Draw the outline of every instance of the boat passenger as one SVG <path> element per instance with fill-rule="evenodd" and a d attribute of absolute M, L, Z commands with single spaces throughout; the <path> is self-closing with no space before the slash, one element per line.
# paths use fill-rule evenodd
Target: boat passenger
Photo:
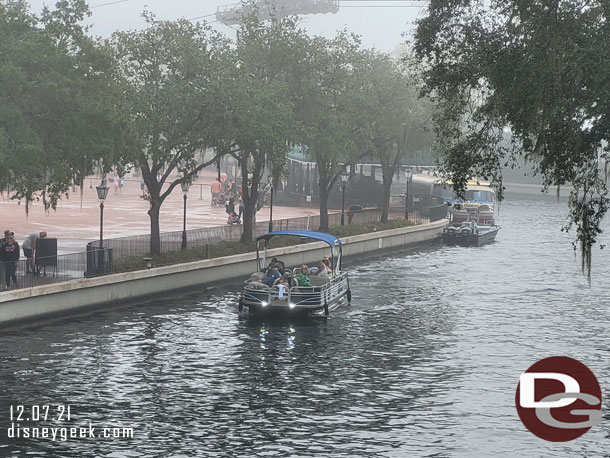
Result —
<path fill-rule="evenodd" d="M 266 270 L 268 271 L 270 269 L 274 266 L 277 268 L 282 276 L 285 276 L 285 265 L 283 261 L 279 261 L 276 257 L 273 257 L 270 262 Z"/>
<path fill-rule="evenodd" d="M 266 286 L 272 287 L 277 279 L 280 279 L 281 275 L 277 267 L 274 265 L 268 269 L 267 274 L 263 280 L 262 281 Z"/>
<path fill-rule="evenodd" d="M 301 267 L 300 271 L 295 277 L 297 281 L 299 286 L 304 287 L 312 287 L 312 285 L 308 275 L 309 273 L 308 266 L 304 264 Z"/>
<path fill-rule="evenodd" d="M 331 274 L 332 270 L 330 260 L 328 256 L 324 256 L 322 260 L 319 265 L 319 270 L 318 275 L 323 276 L 328 276 Z"/>
<path fill-rule="evenodd" d="M 276 257 L 272 257 L 268 265 L 265 269 L 265 271 L 269 271 L 278 261 Z"/>

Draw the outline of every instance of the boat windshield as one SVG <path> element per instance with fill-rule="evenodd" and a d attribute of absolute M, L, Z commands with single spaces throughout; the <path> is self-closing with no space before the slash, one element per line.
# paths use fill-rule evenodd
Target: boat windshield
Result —
<path fill-rule="evenodd" d="M 493 203 L 494 199 L 494 194 L 492 191 L 476 190 L 466 190 L 466 200 L 476 202 Z"/>

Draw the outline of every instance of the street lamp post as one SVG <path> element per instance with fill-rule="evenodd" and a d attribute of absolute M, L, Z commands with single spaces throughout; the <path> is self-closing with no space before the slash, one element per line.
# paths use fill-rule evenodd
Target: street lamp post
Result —
<path fill-rule="evenodd" d="M 187 247 L 186 223 L 186 218 L 187 198 L 189 189 L 191 184 L 190 180 L 185 178 L 181 183 L 181 187 L 183 192 L 183 203 L 184 201 L 183 210 L 183 226 L 182 243 L 181 247 L 184 251 Z"/>
<path fill-rule="evenodd" d="M 406 183 L 405 205 L 405 220 L 408 221 L 409 219 L 409 215 L 408 211 L 409 211 L 408 205 L 409 185 L 412 176 L 412 172 L 409 170 L 407 170 L 403 173 L 405 173 Z"/>
<path fill-rule="evenodd" d="M 270 194 L 271 192 L 270 201 L 270 214 L 268 232 L 272 232 L 273 230 L 273 198 L 274 190 L 273 181 L 271 181 Z"/>
<path fill-rule="evenodd" d="M 345 173 L 341 173 L 342 191 L 342 202 L 341 223 L 342 227 L 344 224 L 345 216 L 344 218 L 345 202 L 345 194 L 346 184 L 349 179 L 349 174 Z"/>
<path fill-rule="evenodd" d="M 98 267 L 101 273 L 103 270 L 104 263 L 103 244 L 103 219 L 104 201 L 106 200 L 109 188 L 105 177 L 103 177 L 100 185 L 96 187 L 97 195 L 100 202 L 100 235 L 99 248 Z"/>

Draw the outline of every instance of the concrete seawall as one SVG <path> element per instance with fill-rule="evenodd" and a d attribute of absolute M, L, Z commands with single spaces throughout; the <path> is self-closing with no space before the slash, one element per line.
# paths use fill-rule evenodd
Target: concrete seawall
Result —
<path fill-rule="evenodd" d="M 78 280 L 0 293 L 0 326 L 56 316 L 65 316 L 75 311 L 107 305 L 111 305 L 161 294 L 174 290 L 184 290 L 198 286 L 224 282 L 233 279 L 244 279 L 257 270 L 254 253 L 236 255 L 144 270 Z M 428 243 L 439 239 L 447 220 L 443 220 L 434 223 L 365 234 L 343 238 L 343 255 L 350 259 L 401 249 L 413 245 Z M 269 250 L 268 255 L 281 257 L 287 266 L 295 266 L 305 263 L 318 263 L 323 256 L 328 254 L 328 245 L 322 242 L 314 242 L 291 247 L 285 247 Z"/>

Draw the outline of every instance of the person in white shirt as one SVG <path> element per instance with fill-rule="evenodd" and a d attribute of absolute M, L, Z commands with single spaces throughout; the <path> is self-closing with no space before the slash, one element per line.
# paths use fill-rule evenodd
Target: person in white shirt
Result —
<path fill-rule="evenodd" d="M 36 232 L 29 234 L 22 244 L 22 247 L 24 255 L 27 259 L 26 264 L 26 274 L 36 275 L 36 271 L 34 263 L 34 255 L 36 248 L 36 241 L 41 238 L 46 238 L 48 232 L 43 231 L 39 232 Z"/>

